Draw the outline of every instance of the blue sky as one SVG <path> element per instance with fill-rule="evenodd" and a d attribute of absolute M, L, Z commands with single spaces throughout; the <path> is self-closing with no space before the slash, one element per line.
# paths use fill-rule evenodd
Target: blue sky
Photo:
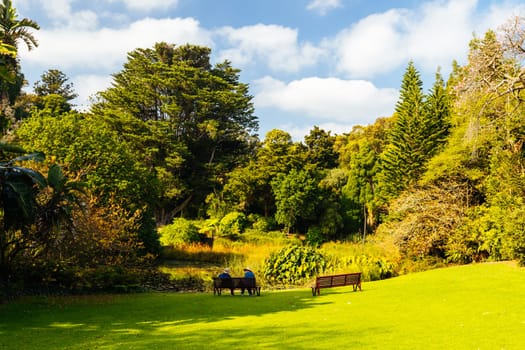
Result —
<path fill-rule="evenodd" d="M 39 22 L 41 29 L 35 33 L 40 46 L 29 52 L 20 45 L 21 66 L 29 84 L 25 89 L 30 91 L 35 81 L 48 69 L 60 69 L 70 78 L 79 96 L 74 102 L 81 108 L 89 107 L 89 96 L 107 88 L 111 82 L 111 74 L 120 71 L 126 60 L 126 54 L 136 48 L 148 48 L 161 41 L 177 44 L 191 43 L 211 47 L 213 63 L 229 59 L 236 68 L 241 69 L 241 81 L 249 84 L 260 126 L 259 134 L 262 140 L 268 130 L 278 128 L 288 132 L 298 141 L 315 125 L 337 134 L 350 131 L 352 126 L 373 123 L 376 118 L 391 115 L 398 97 L 398 92 L 403 73 L 409 61 L 414 61 L 427 89 L 432 85 L 438 66 L 447 79 L 453 59 L 465 64 L 469 42 L 474 34 L 481 37 L 488 28 L 496 29 L 512 16 L 525 14 L 525 3 L 519 0 L 439 0 L 427 1 L 405 0 L 107 0 L 12 0 L 20 18 L 27 17 Z"/>

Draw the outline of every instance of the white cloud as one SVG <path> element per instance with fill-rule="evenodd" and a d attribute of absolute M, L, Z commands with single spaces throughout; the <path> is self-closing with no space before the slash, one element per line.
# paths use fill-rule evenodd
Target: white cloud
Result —
<path fill-rule="evenodd" d="M 330 120 L 344 123 L 348 125 L 359 124 L 367 124 L 382 116 L 390 116 L 393 112 L 398 96 L 397 89 L 379 89 L 370 82 L 361 80 L 343 80 L 335 78 L 320 78 L 314 77 L 293 81 L 288 84 L 270 77 L 266 77 L 253 83 L 255 94 L 254 102 L 256 107 L 273 107 L 290 113 L 301 113 L 308 117 L 323 120 Z"/>
<path fill-rule="evenodd" d="M 337 68 L 342 72 L 346 73 L 351 77 L 371 77 L 378 74 L 388 72 L 394 69 L 402 63 L 406 57 L 406 48 L 403 44 L 403 34 L 406 30 L 405 11 L 397 10 L 391 10 L 384 13 L 371 15 L 361 20 L 355 25 L 349 29 L 341 31 L 333 40 L 329 40 L 324 43 L 334 51 L 337 62 Z"/>
<path fill-rule="evenodd" d="M 169 8 L 175 8 L 178 4 L 179 0 L 147 0 L 149 1 L 141 0 L 121 0 L 126 6 L 128 8 L 131 10 L 140 11 L 146 11 L 150 12 L 158 10 L 166 10 Z M 116 0 L 111 0 L 114 2 Z"/>
<path fill-rule="evenodd" d="M 98 23 L 98 16 L 96 12 L 89 10 L 73 11 L 72 6 L 74 0 L 18 0 L 13 5 L 16 9 L 19 5 L 23 11 L 32 8 L 39 7 L 44 14 L 49 18 L 55 27 L 66 27 L 70 30 L 81 29 L 93 29 L 97 27 Z"/>
<path fill-rule="evenodd" d="M 413 60 L 427 72 L 436 70 L 438 66 L 449 67 L 454 59 L 460 59 L 466 57 L 469 42 L 476 27 L 481 27 L 484 32 L 488 27 L 486 21 L 496 13 L 498 18 L 504 18 L 514 6 L 510 5 L 493 5 L 491 12 L 481 16 L 477 10 L 478 0 L 448 1 L 437 0 L 424 3 L 418 8 L 412 10 L 402 9 L 392 9 L 386 12 L 369 15 L 359 21 L 351 27 L 340 32 L 334 38 L 325 40 L 324 46 L 334 50 L 337 63 L 338 70 L 353 78 L 368 78 L 387 73 L 407 64 L 408 60 Z"/>
<path fill-rule="evenodd" d="M 132 23 L 127 27 L 118 29 L 104 28 L 92 31 L 84 30 L 56 29 L 52 30 L 40 30 L 36 34 L 40 44 L 38 50 L 27 51 L 22 48 L 20 55 L 25 63 L 47 67 L 52 66 L 62 70 L 73 68 L 85 70 L 96 70 L 104 72 L 113 72 L 126 60 L 126 53 L 138 48 L 152 47 L 155 42 L 164 41 L 177 44 L 195 43 L 210 46 L 211 41 L 207 32 L 200 28 L 199 22 L 191 18 L 181 19 L 155 19 L 148 18 Z"/>
<path fill-rule="evenodd" d="M 307 10 L 317 11 L 319 14 L 324 15 L 329 11 L 331 10 L 342 6 L 341 1 L 342 0 L 312 0 L 307 6 Z"/>
<path fill-rule="evenodd" d="M 479 23 L 476 23 L 477 29 L 477 36 L 482 36 L 488 28 L 494 29 L 498 29 L 502 25 L 506 23 L 511 17 L 518 16 L 525 16 L 525 3 L 522 1 L 508 1 L 502 1 L 498 3 L 492 4 L 486 12 L 481 16 L 483 20 Z"/>
<path fill-rule="evenodd" d="M 91 103 L 91 99 L 93 95 L 97 93 L 105 90 L 111 86 L 112 78 L 110 75 L 80 75 L 72 78 L 71 80 L 73 84 L 75 92 L 79 95 L 73 102 L 78 110 L 86 110 Z"/>
<path fill-rule="evenodd" d="M 478 0 L 461 0 L 463 1 L 431 2 L 423 4 L 419 11 L 411 13 L 407 19 L 410 23 L 404 36 L 404 44 L 406 48 L 407 59 L 413 59 L 426 70 L 435 70 L 439 66 L 449 67 L 454 59 L 465 57 L 468 50 L 468 43 L 472 37 L 473 20 Z"/>
<path fill-rule="evenodd" d="M 225 37 L 230 45 L 230 48 L 222 50 L 219 54 L 219 60 L 228 59 L 236 65 L 246 66 L 247 65 L 265 64 L 270 69 L 275 71 L 292 72 L 296 72 L 303 68 L 314 65 L 325 52 L 321 49 L 316 47 L 309 43 L 298 44 L 298 30 L 276 25 L 268 25 L 258 24 L 256 25 L 243 27 L 236 29 L 229 27 L 225 27 L 217 31 L 218 35 Z"/>
<path fill-rule="evenodd" d="M 322 123 L 318 124 L 312 123 L 303 123 L 299 125 L 290 123 L 286 123 L 278 126 L 276 128 L 287 132 L 291 135 L 292 139 L 296 142 L 303 141 L 305 136 L 309 134 L 312 129 L 317 126 L 321 129 L 331 133 L 332 136 L 336 135 L 340 135 L 345 133 L 349 133 L 356 124 L 334 123 Z M 264 139 L 265 135 L 260 136 Z"/>

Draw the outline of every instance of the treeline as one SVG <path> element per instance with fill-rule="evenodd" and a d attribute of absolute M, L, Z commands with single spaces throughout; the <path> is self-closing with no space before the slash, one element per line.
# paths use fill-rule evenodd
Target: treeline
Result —
<path fill-rule="evenodd" d="M 4 141 L 0 150 L 1 209 L 0 254 L 1 285 L 19 283 L 23 286 L 53 284 L 66 288 L 91 289 L 104 288 L 122 278 L 121 284 L 143 283 L 148 275 L 136 271 L 154 263 L 160 252 L 159 230 L 168 232 L 169 225 L 177 225 L 192 240 L 222 236 L 238 240 L 248 228 L 263 235 L 270 230 L 304 234 L 308 243 L 315 245 L 331 240 L 392 239 L 406 258 L 416 259 L 433 258 L 456 262 L 490 259 L 525 259 L 524 158 L 524 93 L 525 18 L 515 17 L 497 32 L 491 31 L 471 41 L 468 62 L 464 67 L 455 63 L 447 82 L 438 71 L 432 88 L 426 93 L 415 63 L 409 62 L 401 83 L 401 94 L 393 115 L 368 126 L 357 126 L 346 134 L 336 136 L 315 126 L 302 142 L 294 142 L 287 131 L 273 129 L 261 140 L 257 136 L 258 124 L 248 86 L 239 80 L 239 71 L 227 61 L 211 64 L 209 47 L 162 43 L 130 52 L 121 71 L 114 74 L 111 87 L 97 95 L 89 112 L 79 112 L 71 103 L 77 94 L 65 74 L 53 68 L 43 73 L 32 94 L 21 91 L 23 77 L 15 51 L 21 39 L 32 48 L 38 44 L 30 32 L 39 26 L 28 19 L 18 20 L 9 0 L 2 0 L 0 19 L 12 25 L 0 28 L 1 52 L 0 118 Z M 185 221 L 198 222 L 197 230 Z"/>

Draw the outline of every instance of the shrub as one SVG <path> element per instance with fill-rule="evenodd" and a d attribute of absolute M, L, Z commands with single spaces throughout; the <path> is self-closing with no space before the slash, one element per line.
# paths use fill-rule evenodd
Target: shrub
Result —
<path fill-rule="evenodd" d="M 264 277 L 271 283 L 298 284 L 307 281 L 313 276 L 322 272 L 325 268 L 327 264 L 325 258 L 316 248 L 307 246 L 292 245 L 284 248 L 272 254 L 265 260 L 264 269 Z"/>
<path fill-rule="evenodd" d="M 276 228 L 277 224 L 274 218 L 272 217 L 266 217 L 259 215 L 255 214 L 251 214 L 248 216 L 248 220 L 252 223 L 252 228 L 255 230 L 263 232 L 267 232 Z"/>
<path fill-rule="evenodd" d="M 180 246 L 186 244 L 199 242 L 201 238 L 199 234 L 198 229 L 191 221 L 183 218 L 175 218 L 172 224 L 164 226 L 159 229 L 160 237 L 160 241 L 163 245 L 168 246 Z"/>
<path fill-rule="evenodd" d="M 236 237 L 237 236 L 244 232 L 244 230 L 248 222 L 247 218 L 244 213 L 238 212 L 230 212 L 223 217 L 220 221 L 219 230 L 221 235 L 224 236 Z"/>
<path fill-rule="evenodd" d="M 395 264 L 386 260 L 385 258 L 377 257 L 372 257 L 364 255 L 354 255 L 356 256 L 340 257 L 332 257 L 329 262 L 331 273 L 335 273 L 362 272 L 362 279 L 366 281 L 371 281 L 389 278 L 397 275 L 395 268 Z"/>
<path fill-rule="evenodd" d="M 324 241 L 324 235 L 322 231 L 319 227 L 315 226 L 313 226 L 308 229 L 306 236 L 306 240 L 309 245 L 316 247 L 320 246 Z"/>

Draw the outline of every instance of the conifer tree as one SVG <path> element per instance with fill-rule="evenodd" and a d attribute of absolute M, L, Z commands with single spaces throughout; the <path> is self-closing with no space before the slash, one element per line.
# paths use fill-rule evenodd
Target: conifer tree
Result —
<path fill-rule="evenodd" d="M 426 163 L 440 148 L 444 143 L 449 131 L 450 102 L 442 76 L 438 70 L 436 74 L 436 80 L 428 95 L 423 94 L 422 83 L 419 73 L 412 62 L 410 62 L 403 77 L 399 100 L 396 106 L 393 125 L 389 134 L 389 142 L 382 155 L 380 180 L 381 196 L 385 200 L 395 197 L 401 192 L 417 181 L 425 170 Z"/>
<path fill-rule="evenodd" d="M 442 77 L 438 69 L 434 84 L 426 98 L 425 103 L 425 127 L 423 131 L 427 132 L 427 136 L 423 139 L 425 142 L 425 149 L 426 159 L 430 159 L 430 157 L 436 154 L 444 143 L 449 133 L 450 125 L 450 112 L 451 106 L 449 97 Z"/>
<path fill-rule="evenodd" d="M 386 200 L 394 197 L 415 181 L 422 172 L 426 156 L 425 138 L 428 133 L 425 115 L 423 85 L 419 73 L 411 60 L 403 77 L 399 100 L 396 105 L 394 117 L 394 122 L 389 134 L 389 143 L 382 154 L 381 161 L 382 170 L 380 178 L 381 196 Z"/>

